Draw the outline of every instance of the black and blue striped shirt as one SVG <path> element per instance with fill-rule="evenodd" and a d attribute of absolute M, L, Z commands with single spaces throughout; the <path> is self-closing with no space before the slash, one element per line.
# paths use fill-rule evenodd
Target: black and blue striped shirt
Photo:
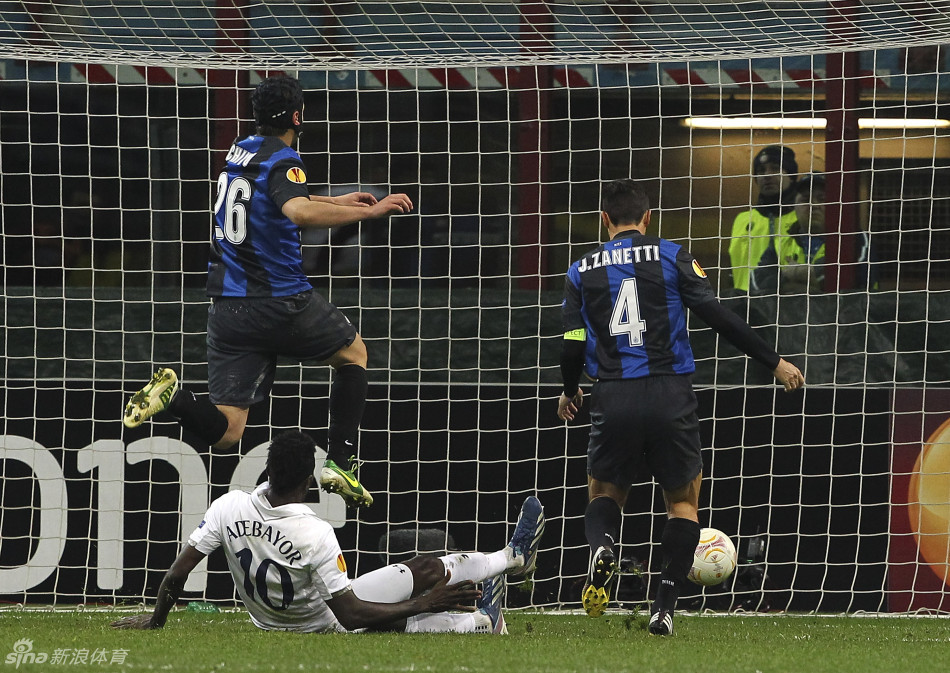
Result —
<path fill-rule="evenodd" d="M 586 330 L 586 372 L 594 379 L 628 379 L 656 375 L 689 374 L 696 370 L 688 335 L 686 310 L 716 299 L 702 266 L 677 243 L 628 229 L 582 257 L 572 265 L 567 275 L 562 313 L 564 331 Z"/>
<path fill-rule="evenodd" d="M 214 232 L 208 269 L 207 295 L 212 296 L 249 297 L 276 297 L 292 295 L 313 289 L 302 267 L 300 228 L 282 213 L 281 207 L 293 197 L 309 197 L 305 169 L 298 153 L 277 137 L 252 135 L 235 142 L 228 153 L 226 167 L 218 179 L 218 193 L 214 209 Z"/>

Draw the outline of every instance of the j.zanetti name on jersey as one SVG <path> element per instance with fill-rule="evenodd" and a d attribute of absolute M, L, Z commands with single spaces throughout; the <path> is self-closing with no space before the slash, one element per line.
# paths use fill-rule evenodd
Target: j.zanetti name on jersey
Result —
<path fill-rule="evenodd" d="M 295 549 L 293 543 L 279 530 L 269 525 L 265 526 L 261 521 L 237 520 L 226 526 L 228 537 L 232 539 L 247 536 L 262 538 L 271 543 L 284 557 L 291 564 L 296 560 L 301 560 L 302 553 Z"/>
<path fill-rule="evenodd" d="M 611 265 L 626 264 L 655 261 L 660 261 L 659 245 L 643 245 L 626 248 L 619 248 L 596 252 L 587 257 L 582 258 L 578 268 L 579 273 L 589 270 Z"/>
<path fill-rule="evenodd" d="M 236 145 L 232 145 L 226 157 L 227 163 L 243 166 L 247 166 L 257 153 L 255 152 L 250 152 Z"/>

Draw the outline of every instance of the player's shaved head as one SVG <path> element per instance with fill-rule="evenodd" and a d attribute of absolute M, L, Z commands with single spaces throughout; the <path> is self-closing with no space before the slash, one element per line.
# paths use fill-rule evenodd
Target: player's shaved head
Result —
<path fill-rule="evenodd" d="M 602 186 L 601 201 L 601 210 L 607 214 L 614 225 L 621 226 L 639 223 L 650 208 L 650 202 L 645 190 L 639 183 L 631 179 L 622 179 L 606 183 Z"/>
<path fill-rule="evenodd" d="M 285 495 L 298 487 L 314 473 L 315 467 L 315 452 L 316 446 L 312 438 L 301 432 L 295 431 L 288 431 L 274 437 L 268 449 L 266 467 L 270 488 L 278 495 Z"/>

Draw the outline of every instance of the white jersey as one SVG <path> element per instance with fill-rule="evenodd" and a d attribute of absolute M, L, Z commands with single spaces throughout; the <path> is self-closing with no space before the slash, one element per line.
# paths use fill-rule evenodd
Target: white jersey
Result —
<path fill-rule="evenodd" d="M 234 582 L 254 624 L 261 628 L 310 632 L 339 631 L 343 629 L 325 602 L 351 587 L 341 550 L 331 525 L 318 517 L 304 504 L 296 503 L 273 507 L 262 493 L 269 487 L 267 481 L 251 493 L 236 490 L 221 496 L 212 503 L 199 527 L 189 536 L 188 543 L 206 555 L 223 545 Z"/>

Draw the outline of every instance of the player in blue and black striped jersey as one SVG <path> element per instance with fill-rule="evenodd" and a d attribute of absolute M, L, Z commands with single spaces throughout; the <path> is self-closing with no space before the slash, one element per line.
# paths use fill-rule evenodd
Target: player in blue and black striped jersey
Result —
<path fill-rule="evenodd" d="M 304 105 L 303 92 L 297 79 L 282 76 L 264 79 L 251 96 L 257 133 L 235 141 L 227 155 L 225 168 L 218 177 L 207 291 L 213 302 L 209 309 L 208 334 L 209 397 L 205 399 L 181 388 L 176 373 L 170 368 L 159 369 L 148 384 L 131 398 L 125 410 L 124 425 L 134 428 L 157 413 L 167 410 L 184 426 L 218 449 L 232 447 L 243 435 L 250 406 L 267 398 L 274 380 L 278 356 L 324 362 L 335 369 L 329 400 L 328 457 L 319 478 L 323 489 L 338 493 L 351 505 L 371 505 L 373 498 L 357 479 L 351 465 L 367 393 L 367 354 L 364 342 L 347 318 L 313 289 L 302 268 L 300 231 L 302 227 L 330 228 L 411 211 L 412 203 L 406 194 L 391 194 L 380 200 L 362 191 L 336 197 L 310 196 L 307 186 L 306 170 L 294 144 L 301 130 Z"/>
<path fill-rule="evenodd" d="M 583 369 L 592 380 L 591 427 L 588 451 L 589 502 L 585 514 L 585 530 L 592 555 L 588 578 L 581 599 L 589 616 L 601 616 L 608 605 L 612 580 L 617 571 L 616 555 L 622 511 L 630 487 L 645 469 L 663 488 L 668 518 L 662 537 L 662 574 L 648 630 L 655 635 L 672 634 L 672 617 L 681 584 L 685 582 L 699 538 L 698 508 L 702 467 L 696 397 L 690 381 L 695 367 L 687 329 L 687 307 L 746 354 L 767 366 L 788 391 L 804 386 L 803 373 L 772 350 L 742 319 L 719 304 L 699 263 L 680 245 L 646 233 L 651 217 L 648 196 L 634 180 L 619 180 L 603 185 L 601 219 L 611 239 L 573 263 L 567 275 L 562 312 L 564 335 L 561 364 L 564 387 L 557 406 L 559 419 L 573 420 L 584 399 L 578 383 Z"/>

